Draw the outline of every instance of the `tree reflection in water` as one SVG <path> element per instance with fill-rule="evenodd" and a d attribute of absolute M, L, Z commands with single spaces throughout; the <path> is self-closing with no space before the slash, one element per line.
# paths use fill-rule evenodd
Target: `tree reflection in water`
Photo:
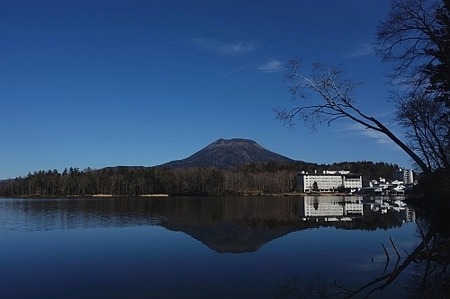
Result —
<path fill-rule="evenodd" d="M 308 282 L 304 283 L 297 275 L 286 279 L 285 283 L 279 286 L 278 298 L 368 298 L 392 284 L 405 269 L 411 266 L 414 273 L 407 283 L 406 290 L 407 298 L 450 298 L 450 274 L 449 270 L 450 256 L 450 236 L 448 232 L 450 221 L 440 219 L 431 223 L 423 219 L 416 221 L 418 234 L 422 240 L 420 244 L 410 253 L 406 252 L 407 256 L 403 261 L 399 258 L 393 270 L 389 273 L 384 273 L 356 289 L 348 289 L 341 285 L 336 281 L 328 281 L 324 279 L 318 274 L 310 278 Z M 387 256 L 387 264 L 389 261 L 389 256 Z"/>

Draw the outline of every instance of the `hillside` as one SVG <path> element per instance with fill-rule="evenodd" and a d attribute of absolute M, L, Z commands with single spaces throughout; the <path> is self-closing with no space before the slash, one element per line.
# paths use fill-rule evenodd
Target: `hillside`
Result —
<path fill-rule="evenodd" d="M 185 159 L 173 161 L 162 165 L 173 169 L 178 168 L 203 167 L 215 167 L 219 169 L 230 169 L 242 164 L 252 163 L 271 162 L 269 161 L 280 162 L 294 162 L 294 160 L 268 150 L 263 147 L 254 141 L 246 139 L 241 139 L 236 138 L 232 139 L 220 139 L 214 142 Z"/>
<path fill-rule="evenodd" d="M 120 166 L 80 170 L 72 167 L 60 173 L 56 170 L 36 171 L 26 176 L 0 182 L 0 196 L 11 197 L 78 197 L 105 194 L 112 196 L 139 196 L 149 194 L 166 194 L 180 196 L 190 195 L 213 196 L 257 195 L 270 194 L 282 194 L 297 191 L 297 175 L 299 171 L 318 172 L 325 170 L 346 170 L 362 174 L 365 181 L 382 177 L 390 179 L 393 171 L 398 169 L 398 165 L 381 162 L 375 163 L 367 161 L 355 162 L 342 162 L 329 165 L 295 161 L 279 154 L 269 151 L 254 141 L 245 139 L 219 139 L 185 159 L 171 162 L 162 165 L 150 167 L 138 166 Z"/>

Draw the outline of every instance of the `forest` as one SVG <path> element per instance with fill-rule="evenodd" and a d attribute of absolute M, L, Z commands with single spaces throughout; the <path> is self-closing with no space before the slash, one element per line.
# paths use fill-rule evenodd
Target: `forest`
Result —
<path fill-rule="evenodd" d="M 231 196 L 254 195 L 272 195 L 297 192 L 297 175 L 300 171 L 347 170 L 356 173 L 361 173 L 365 181 L 382 177 L 389 180 L 392 176 L 392 172 L 398 169 L 398 165 L 381 162 L 376 163 L 364 161 L 362 162 L 342 162 L 329 165 L 300 162 L 291 163 L 281 162 L 253 163 L 239 166 L 231 170 L 223 170 L 212 167 L 204 168 L 182 168 L 172 169 L 165 167 L 119 166 L 95 170 L 89 168 L 82 170 L 72 167 L 61 172 L 56 170 L 36 171 L 25 176 L 3 181 L 0 185 L 0 196 L 9 197 L 86 197 L 101 194 L 116 196 L 133 197 L 148 194 L 168 194 L 172 196 Z"/>

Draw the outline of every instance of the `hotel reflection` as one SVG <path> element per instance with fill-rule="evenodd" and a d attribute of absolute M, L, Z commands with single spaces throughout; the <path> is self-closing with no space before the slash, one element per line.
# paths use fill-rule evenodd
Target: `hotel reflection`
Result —
<path fill-rule="evenodd" d="M 351 217 L 363 217 L 364 213 L 364 209 L 362 199 L 358 197 L 343 197 L 325 196 L 321 197 L 315 196 L 305 196 L 303 200 L 303 210 L 300 211 L 300 216 L 305 218 L 316 217 L 325 217 L 325 221 L 351 221 Z"/>
<path fill-rule="evenodd" d="M 415 211 L 406 206 L 403 202 L 398 200 L 394 201 L 386 200 L 371 200 L 363 202 L 363 197 L 355 196 L 348 197 L 330 196 L 305 196 L 300 205 L 299 216 L 305 220 L 312 218 L 321 219 L 324 221 L 351 221 L 356 218 L 364 218 L 364 213 L 375 213 L 380 214 L 395 213 L 395 218 L 403 222 L 415 221 Z"/>

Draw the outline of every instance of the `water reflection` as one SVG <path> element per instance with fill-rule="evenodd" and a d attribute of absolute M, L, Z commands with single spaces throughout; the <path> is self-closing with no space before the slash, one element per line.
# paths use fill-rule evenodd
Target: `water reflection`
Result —
<path fill-rule="evenodd" d="M 432 221 L 427 221 L 426 216 L 416 220 L 413 211 L 402 204 L 396 203 L 390 206 L 385 202 L 379 202 L 383 209 L 377 208 L 371 204 L 371 209 L 385 214 L 391 209 L 402 213 L 405 217 L 404 221 L 416 221 L 417 227 L 417 234 L 422 241 L 411 251 L 401 254 L 390 237 L 396 256 L 392 256 L 386 251 L 386 264 L 383 272 L 376 277 L 357 287 L 349 288 L 339 282 L 338 277 L 332 281 L 324 279 L 319 275 L 308 279 L 306 283 L 304 279 L 297 275 L 287 278 L 285 282 L 279 286 L 278 298 L 368 298 L 381 292 L 395 282 L 405 272 L 409 269 L 411 275 L 406 284 L 405 289 L 406 293 L 405 298 L 450 298 L 450 272 L 448 268 L 450 261 L 450 235 L 446 234 L 450 225 L 448 219 L 436 219 L 434 214 Z M 396 261 L 392 271 L 387 271 L 392 258 Z"/>
<path fill-rule="evenodd" d="M 303 200 L 302 210 L 300 212 L 300 216 L 302 216 L 304 221 L 316 220 L 317 225 L 324 226 L 328 225 L 341 228 L 374 230 L 380 228 L 386 229 L 399 226 L 407 222 L 412 222 L 416 220 L 415 210 L 408 206 L 400 199 L 396 197 L 392 198 L 386 197 L 361 197 L 353 196 L 349 197 L 321 196 L 305 196 Z"/>
<path fill-rule="evenodd" d="M 335 221 L 344 220 L 342 221 L 353 220 L 349 216 L 355 217 L 364 215 L 363 202 L 362 198 L 356 198 L 352 197 L 348 198 L 344 197 L 316 197 L 308 196 L 304 198 L 304 208 L 303 215 L 306 217 L 327 217 L 326 220 L 329 221 Z"/>
<path fill-rule="evenodd" d="M 374 230 L 380 228 L 386 229 L 400 226 L 404 223 L 415 219 L 415 212 L 398 200 L 392 201 L 387 198 L 339 197 L 332 196 L 328 197 L 308 196 L 304 197 L 261 197 L 217 198 L 166 198 L 162 199 L 124 198 L 90 199 L 0 199 L 0 220 L 2 229 L 37 231 L 61 229 L 73 229 L 103 227 L 121 227 L 158 225 L 173 231 L 181 231 L 200 241 L 214 251 L 222 253 L 239 253 L 256 251 L 266 243 L 292 232 L 305 229 L 331 226 L 343 229 L 353 229 Z"/>
<path fill-rule="evenodd" d="M 316 298 L 326 294 L 329 298 L 362 297 L 370 293 L 372 298 L 404 297 L 406 291 L 402 288 L 409 279 L 408 292 L 429 299 L 431 290 L 442 298 L 448 297 L 448 237 L 417 216 L 414 211 L 396 199 L 351 197 L 247 197 L 243 198 L 203 198 L 125 199 L 117 198 L 93 199 L 0 199 L 0 298 L 7 298 L 160 298 L 276 298 L 278 286 L 283 287 L 287 298 Z M 389 241 L 391 235 L 397 244 L 402 259 L 398 259 Z M 390 260 L 384 254 L 381 242 L 385 242 Z M 418 222 L 417 238 L 413 236 L 416 225 L 410 221 Z M 305 282 L 312 294 L 305 293 Z M 284 277 L 290 277 L 284 285 Z"/>

